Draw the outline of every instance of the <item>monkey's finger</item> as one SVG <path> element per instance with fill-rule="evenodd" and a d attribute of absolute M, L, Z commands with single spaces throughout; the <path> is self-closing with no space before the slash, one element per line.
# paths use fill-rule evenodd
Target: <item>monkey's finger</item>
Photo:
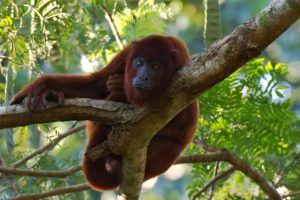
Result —
<path fill-rule="evenodd" d="M 124 75 L 122 74 L 114 74 L 109 76 L 107 81 L 108 83 L 112 83 L 116 82 L 119 83 L 124 82 Z"/>
<path fill-rule="evenodd" d="M 34 108 L 31 108 L 35 111 L 40 111 L 40 112 L 44 110 L 42 100 L 42 96 L 40 95 L 41 96 L 36 96 L 34 99 L 34 104 L 31 106 Z"/>
<path fill-rule="evenodd" d="M 31 103 L 31 105 L 30 110 L 33 111 L 39 110 L 39 112 L 42 108 L 40 107 L 42 107 L 41 103 L 42 105 L 41 95 L 44 94 L 39 91 L 35 89 L 33 93 L 33 94 L 30 95 Z"/>
<path fill-rule="evenodd" d="M 15 96 L 10 100 L 9 105 L 17 104 L 21 104 L 26 96 L 24 95 L 17 95 Z"/>
<path fill-rule="evenodd" d="M 48 90 L 42 94 L 41 97 L 41 102 L 42 110 L 45 110 L 47 106 L 47 96 L 49 95 L 49 91 Z"/>
<path fill-rule="evenodd" d="M 28 110 L 28 112 L 32 111 L 32 97 L 31 99 L 32 95 L 30 94 L 25 98 L 26 102 L 26 106 Z"/>
<path fill-rule="evenodd" d="M 24 98 L 25 97 L 22 97 L 18 98 L 14 98 L 10 100 L 9 105 L 20 104 L 21 104 Z"/>
<path fill-rule="evenodd" d="M 124 82 L 124 75 L 113 75 L 109 76 L 107 81 L 110 82 Z"/>
<path fill-rule="evenodd" d="M 109 92 L 117 91 L 121 91 L 119 92 L 124 91 L 124 87 L 123 84 L 114 84 L 116 85 L 109 84 L 111 85 L 107 85 L 107 88 Z"/>
<path fill-rule="evenodd" d="M 116 79 L 124 79 L 124 74 L 122 73 L 116 73 L 114 74 L 109 76 L 109 78 Z"/>
<path fill-rule="evenodd" d="M 62 91 L 58 91 L 60 92 L 57 92 L 58 102 L 59 105 L 64 105 L 64 93 Z"/>
<path fill-rule="evenodd" d="M 110 92 L 115 91 L 124 91 L 124 81 L 123 79 L 109 78 L 107 81 L 106 85 L 108 89 Z"/>

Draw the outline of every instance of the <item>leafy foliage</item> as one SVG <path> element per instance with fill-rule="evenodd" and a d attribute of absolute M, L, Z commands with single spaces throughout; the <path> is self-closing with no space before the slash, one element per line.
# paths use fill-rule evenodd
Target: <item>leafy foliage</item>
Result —
<path fill-rule="evenodd" d="M 13 2 L 4 0 L 0 2 L 0 55 L 5 55 L 0 61 L 5 60 L 14 70 L 14 85 L 10 85 L 10 89 L 18 90 L 39 74 L 45 72 L 76 72 L 81 71 L 80 64 L 82 56 L 94 59 L 101 63 L 105 64 L 119 49 L 114 41 L 114 37 L 109 35 L 109 30 L 103 28 L 104 20 L 103 13 L 99 5 L 86 2 L 70 1 L 66 3 L 54 0 L 18 1 Z M 130 10 L 127 6 L 119 8 L 120 12 L 113 14 L 114 19 L 122 24 L 118 28 L 124 41 L 128 42 L 147 35 L 164 32 L 166 27 L 166 20 L 170 13 L 169 9 L 162 3 L 156 4 L 152 1 L 140 1 L 139 6 L 135 9 Z M 9 166 L 35 151 L 38 148 L 52 142 L 58 136 L 68 129 L 71 122 L 34 125 L 14 128 L 14 152 L 8 151 L 8 139 L 4 137 L 5 130 L 0 130 L 0 161 Z M 63 170 L 81 163 L 84 146 L 85 134 L 78 133 L 60 142 L 56 147 L 37 156 L 17 167 L 34 170 Z M 48 178 L 21 176 L 0 176 L 0 197 L 11 198 L 19 194 L 41 192 L 78 184 L 86 182 L 80 172 L 66 178 Z M 7 72 L 7 66 L 0 65 L 0 104 L 4 105 L 6 98 L 5 89 L 8 85 L 5 76 Z M 62 199 L 99 199 L 99 194 L 89 191 L 85 192 L 68 194 L 58 197 Z M 138 17 L 136 21 L 131 21 L 134 17 Z M 125 23 L 120 21 L 122 18 L 126 19 Z M 128 30 L 135 32 L 133 37 L 129 36 L 133 33 Z"/>
<path fill-rule="evenodd" d="M 205 46 L 208 47 L 215 41 L 220 38 L 221 34 L 220 17 L 220 6 L 218 2 L 218 0 L 206 0 L 204 1 L 205 9 L 205 17 L 204 30 L 204 34 Z"/>
<path fill-rule="evenodd" d="M 140 0 L 138 5 L 116 4 L 119 2 L 100 0 L 80 1 L 74 0 L 68 1 L 48 0 L 20 1 L 2 0 L 0 4 L 0 54 L 1 58 L 0 73 L 0 104 L 4 105 L 7 95 L 5 91 L 8 65 L 14 69 L 14 88 L 16 92 L 39 73 L 66 72 L 76 73 L 82 71 L 82 58 L 86 57 L 92 62 L 96 63 L 96 68 L 106 64 L 119 50 L 114 37 L 104 18 L 104 14 L 99 3 L 105 4 L 111 13 L 122 40 L 125 44 L 148 35 L 165 33 L 169 22 L 173 17 L 170 7 L 163 3 L 156 3 L 152 0 Z M 232 151 L 258 169 L 278 186 L 283 186 L 292 191 L 299 190 L 300 159 L 299 144 L 299 120 L 290 110 L 291 104 L 284 94 L 288 87 L 281 81 L 286 72 L 286 65 L 278 64 L 274 66 L 269 63 L 263 64 L 264 60 L 258 59 L 250 62 L 243 68 L 200 97 L 201 109 L 197 139 L 204 139 L 211 145 L 219 147 L 225 147 Z M 14 152 L 10 153 L 7 149 L 7 140 L 4 136 L 5 130 L 0 130 L 0 161 L 9 166 L 49 142 L 53 142 L 54 138 L 70 128 L 71 122 L 66 123 L 56 123 L 14 128 Z M 84 144 L 85 134 L 80 132 L 61 141 L 55 148 L 37 156 L 18 167 L 35 170 L 62 170 L 81 163 Z M 22 176 L 9 176 L 0 174 L 0 197 L 11 198 L 18 194 L 24 193 L 49 191 L 58 188 L 66 187 L 85 182 L 80 172 L 66 178 L 38 178 Z M 215 195 L 215 199 L 259 199 L 264 197 L 257 187 L 246 177 L 239 173 L 236 173 L 228 179 L 218 182 Z M 211 179 L 215 163 L 193 165 L 193 181 L 188 190 L 190 196 Z M 99 199 L 99 193 L 89 191 L 61 196 L 58 199 Z M 199 26 L 202 16 L 199 11 L 196 18 L 192 15 L 195 10 L 190 5 L 186 12 L 191 15 L 193 26 Z M 190 29 L 183 35 L 191 34 L 195 36 L 203 27 L 196 29 Z M 174 187 L 169 184 L 158 184 L 160 192 L 163 185 L 171 191 Z M 179 9 L 177 15 L 181 17 L 176 23 L 186 22 Z M 191 145 L 189 153 L 203 153 Z M 228 169 L 228 164 L 220 163 L 220 170 Z M 177 6 L 182 6 L 182 1 L 177 1 Z M 200 43 L 198 35 L 196 46 Z"/>
<path fill-rule="evenodd" d="M 63 26 L 63 20 L 68 16 L 63 11 L 62 7 L 54 0 L 33 1 L 34 4 L 19 2 L 23 4 L 12 3 L 11 1 L 5 1 L 1 3 L 2 10 L 6 9 L 6 12 L 2 11 L 0 15 L 4 15 L 0 23 L 0 27 L 5 27 L 0 33 L 1 39 L 5 42 L 4 46 L 8 50 L 10 55 L 16 64 L 33 66 L 35 63 L 36 56 L 43 58 L 50 55 L 49 54 L 53 44 L 52 40 L 48 38 L 49 34 L 49 29 L 52 25 L 59 26 Z"/>
<path fill-rule="evenodd" d="M 276 183 L 276 179 L 300 151 L 295 148 L 298 144 L 300 137 L 298 133 L 299 125 L 299 120 L 291 110 L 291 103 L 284 97 L 283 92 L 287 87 L 280 82 L 280 77 L 286 74 L 286 65 L 280 64 L 273 65 L 269 63 L 264 64 L 264 58 L 249 61 L 243 68 L 232 75 L 207 92 L 199 98 L 201 105 L 201 114 L 197 139 L 202 140 L 206 140 L 209 144 L 220 148 L 224 147 L 234 152 L 246 161 L 252 166 L 258 169 L 270 180 Z M 190 188 L 191 194 L 195 188 L 211 179 L 213 164 L 203 166 L 195 165 L 193 169 L 193 175 L 194 183 Z M 259 193 L 252 192 L 248 199 L 245 192 L 233 193 L 249 200 L 254 197 L 258 197 Z M 226 185 L 231 184 L 231 188 L 237 187 L 233 182 L 243 183 L 244 179 L 235 181 L 231 177 Z M 226 184 L 218 190 L 224 191 Z M 223 169 L 228 167 L 226 164 Z M 250 186 L 247 190 L 251 190 Z"/>
<path fill-rule="evenodd" d="M 140 0 L 137 8 L 132 10 L 126 7 L 122 12 L 117 13 L 114 17 L 116 25 L 118 28 L 122 37 L 126 42 L 130 42 L 143 37 L 147 36 L 151 34 L 161 34 L 165 31 L 166 25 L 166 20 L 172 16 L 170 9 L 163 3 L 155 4 L 153 0 Z"/>

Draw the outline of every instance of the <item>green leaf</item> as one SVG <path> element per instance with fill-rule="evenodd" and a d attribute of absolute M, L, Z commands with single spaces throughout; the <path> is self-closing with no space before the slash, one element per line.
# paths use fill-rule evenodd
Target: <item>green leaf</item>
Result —
<path fill-rule="evenodd" d="M 281 98 L 285 97 L 284 96 L 282 93 L 277 90 L 275 91 L 277 96 Z"/>
<path fill-rule="evenodd" d="M 273 67 L 271 63 L 272 62 L 268 62 L 266 66 L 265 67 L 266 71 L 268 72 L 273 71 L 274 68 Z"/>
<path fill-rule="evenodd" d="M 279 85 L 277 88 L 277 90 L 280 90 L 290 88 L 288 86 L 284 85 Z"/>

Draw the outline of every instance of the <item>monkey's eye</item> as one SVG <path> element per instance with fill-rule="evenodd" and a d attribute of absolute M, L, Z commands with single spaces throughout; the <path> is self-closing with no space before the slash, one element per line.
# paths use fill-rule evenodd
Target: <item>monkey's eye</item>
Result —
<path fill-rule="evenodd" d="M 159 68 L 159 66 L 158 65 L 154 65 L 153 68 L 154 70 L 158 70 Z"/>
<path fill-rule="evenodd" d="M 135 59 L 134 60 L 134 66 L 138 68 L 139 67 L 143 66 L 144 64 L 144 60 L 141 58 L 137 58 Z"/>
<path fill-rule="evenodd" d="M 159 62 L 155 62 L 152 64 L 152 68 L 156 71 L 162 68 L 162 64 Z"/>

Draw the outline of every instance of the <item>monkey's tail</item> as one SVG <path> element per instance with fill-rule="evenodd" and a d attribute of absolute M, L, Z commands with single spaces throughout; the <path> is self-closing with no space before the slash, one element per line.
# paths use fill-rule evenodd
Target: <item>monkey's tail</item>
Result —
<path fill-rule="evenodd" d="M 109 155 L 109 156 L 97 159 L 98 160 L 93 161 L 87 156 L 84 157 L 83 166 L 83 171 L 86 178 L 91 187 L 97 190 L 112 190 L 119 186 L 121 182 L 122 174 L 122 162 L 120 157 L 113 155 Z"/>
<path fill-rule="evenodd" d="M 114 189 L 120 185 L 122 176 L 122 157 L 111 154 L 110 155 L 97 159 L 94 161 L 90 159 L 87 155 L 84 156 L 83 163 L 83 171 L 85 176 L 91 187 L 97 190 L 110 190 Z M 107 138 L 107 134 L 109 133 L 111 129 L 110 127 L 97 122 L 87 121 L 88 144 L 87 145 L 86 151 L 90 150 L 94 147 L 102 143 Z"/>

